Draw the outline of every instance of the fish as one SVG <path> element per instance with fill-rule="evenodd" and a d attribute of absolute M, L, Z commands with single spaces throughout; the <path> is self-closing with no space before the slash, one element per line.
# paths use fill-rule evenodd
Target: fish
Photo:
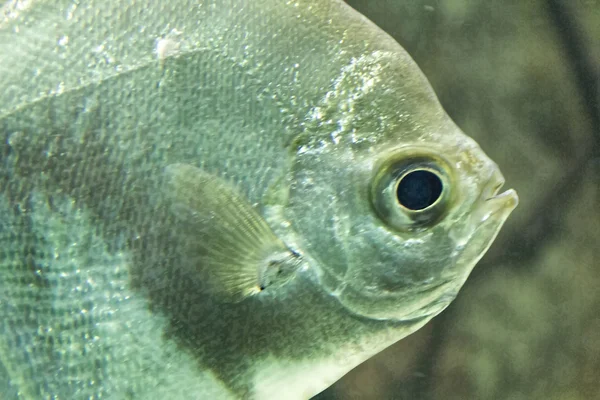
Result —
<path fill-rule="evenodd" d="M 352 368 L 422 327 L 450 304 L 519 201 L 515 190 L 499 191 L 505 181 L 497 165 L 447 116 L 422 72 L 398 42 L 340 0 L 126 0 L 33 0 L 4 2 L 0 26 L 0 391 L 3 399 L 271 399 L 307 399 L 326 389 Z"/>

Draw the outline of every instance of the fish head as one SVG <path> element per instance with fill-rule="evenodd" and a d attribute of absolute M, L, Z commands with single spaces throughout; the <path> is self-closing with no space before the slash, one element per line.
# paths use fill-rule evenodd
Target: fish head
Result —
<path fill-rule="evenodd" d="M 324 289 L 337 298 L 349 312 L 373 319 L 404 321 L 428 319 L 438 314 L 452 301 L 475 265 L 488 249 L 509 215 L 519 202 L 515 190 L 497 193 L 505 181 L 498 167 L 471 138 L 465 135 L 443 111 L 425 78 L 419 75 L 406 79 L 406 59 L 394 64 L 381 59 L 368 61 L 355 73 L 364 75 L 367 70 L 375 83 L 355 97 L 360 99 L 343 106 L 344 100 L 333 100 L 339 93 L 329 96 L 330 103 L 319 110 L 321 122 L 313 130 L 313 139 L 297 147 L 289 203 L 292 223 Z M 354 86 L 362 80 L 353 75 Z M 343 118 L 350 122 L 342 127 Z"/>

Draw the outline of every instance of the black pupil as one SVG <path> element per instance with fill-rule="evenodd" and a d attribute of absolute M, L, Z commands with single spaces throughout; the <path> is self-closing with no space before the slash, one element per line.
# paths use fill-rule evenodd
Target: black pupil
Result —
<path fill-rule="evenodd" d="M 402 206 L 408 209 L 417 211 L 422 210 L 432 205 L 440 196 L 442 192 L 443 186 L 442 182 L 436 174 L 426 170 L 416 170 L 405 175 L 398 184 L 397 193 L 397 199 Z"/>

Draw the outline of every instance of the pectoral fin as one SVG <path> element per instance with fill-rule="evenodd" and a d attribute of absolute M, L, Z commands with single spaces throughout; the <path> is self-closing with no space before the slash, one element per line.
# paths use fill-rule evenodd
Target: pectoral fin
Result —
<path fill-rule="evenodd" d="M 191 165 L 173 164 L 166 168 L 166 193 L 171 201 L 171 206 L 180 227 L 186 226 L 186 241 L 193 244 L 186 249 L 192 253 L 196 269 L 202 271 L 209 290 L 226 301 L 237 302 L 249 296 L 259 293 L 268 287 L 284 283 L 291 278 L 300 264 L 300 256 L 288 248 L 274 233 L 257 211 L 224 180 Z"/>

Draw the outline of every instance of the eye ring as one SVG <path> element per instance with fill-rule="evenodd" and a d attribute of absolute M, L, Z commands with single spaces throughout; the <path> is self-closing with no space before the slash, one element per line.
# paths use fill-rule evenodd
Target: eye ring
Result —
<path fill-rule="evenodd" d="M 385 157 L 384 161 L 376 165 L 375 172 L 371 187 L 371 203 L 378 217 L 394 229 L 406 231 L 431 228 L 447 214 L 452 194 L 453 173 L 449 163 L 440 157 L 423 152 L 417 152 L 412 149 L 411 153 L 407 150 Z"/>

